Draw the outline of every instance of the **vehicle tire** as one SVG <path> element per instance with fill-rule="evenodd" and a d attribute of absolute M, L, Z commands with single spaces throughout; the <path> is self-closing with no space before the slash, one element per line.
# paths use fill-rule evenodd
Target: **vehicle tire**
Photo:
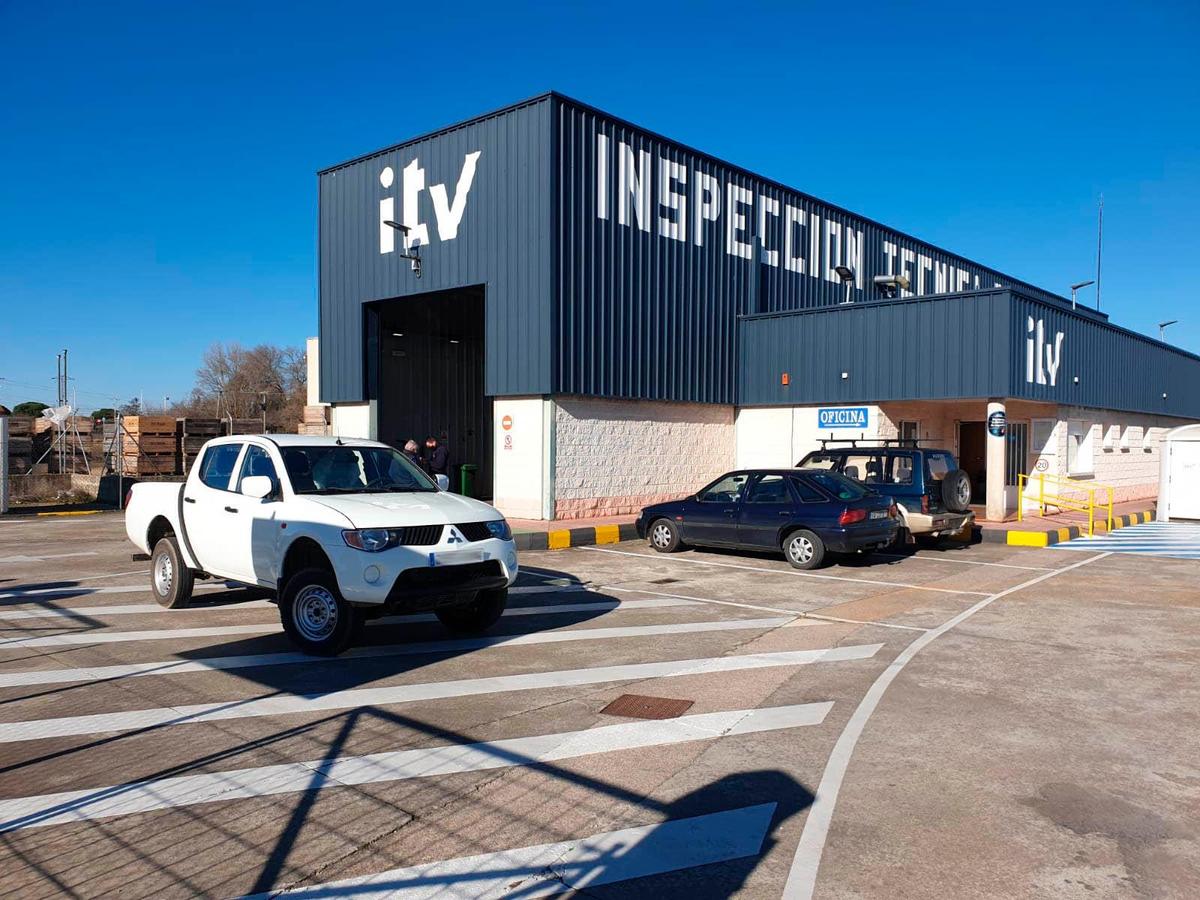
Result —
<path fill-rule="evenodd" d="M 896 534 L 888 548 L 893 551 L 902 551 L 907 549 L 909 538 L 912 536 L 910 531 L 905 527 L 901 526 L 897 531 Z"/>
<path fill-rule="evenodd" d="M 334 656 L 346 649 L 357 636 L 363 617 L 360 611 L 342 597 L 333 573 L 324 569 L 310 568 L 299 571 L 289 579 L 280 596 L 279 608 L 282 625 L 289 638 L 306 653 L 321 656 Z"/>
<path fill-rule="evenodd" d="M 946 540 L 945 535 L 938 535 L 922 534 L 915 537 L 919 547 L 925 549 L 939 549 L 945 546 Z"/>
<path fill-rule="evenodd" d="M 181 609 L 188 605 L 192 596 L 194 581 L 194 574 L 183 561 L 176 538 L 171 534 L 160 539 L 155 546 L 151 558 L 151 579 L 152 593 L 160 606 L 170 609 Z"/>
<path fill-rule="evenodd" d="M 826 553 L 824 542 L 813 532 L 805 529 L 801 529 L 787 534 L 782 543 L 782 549 L 787 560 L 794 568 L 805 570 L 817 568 L 822 564 Z"/>
<path fill-rule="evenodd" d="M 969 475 L 961 469 L 956 469 L 948 472 L 942 481 L 942 497 L 944 505 L 952 512 L 959 513 L 967 512 L 970 507 L 972 489 Z"/>
<path fill-rule="evenodd" d="M 484 632 L 497 622 L 507 607 L 508 587 L 479 591 L 474 600 L 467 604 L 443 608 L 436 610 L 437 617 L 446 628 L 453 632 L 463 634 L 478 634 Z"/>
<path fill-rule="evenodd" d="M 675 522 L 666 518 L 659 518 L 652 522 L 648 530 L 648 541 L 651 548 L 661 553 L 669 553 L 676 552 L 684 548 L 678 527 Z"/>

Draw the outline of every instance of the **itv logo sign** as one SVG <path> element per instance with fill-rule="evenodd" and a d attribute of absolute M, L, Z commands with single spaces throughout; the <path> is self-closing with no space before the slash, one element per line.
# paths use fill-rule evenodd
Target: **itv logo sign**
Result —
<path fill-rule="evenodd" d="M 818 427 L 824 429 L 856 429 L 863 430 L 867 429 L 868 411 L 867 407 L 839 407 L 835 408 L 818 408 Z"/>

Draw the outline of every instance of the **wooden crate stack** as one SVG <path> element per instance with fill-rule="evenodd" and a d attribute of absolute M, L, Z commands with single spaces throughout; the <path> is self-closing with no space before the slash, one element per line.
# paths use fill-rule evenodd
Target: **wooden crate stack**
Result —
<path fill-rule="evenodd" d="M 328 419 L 328 413 L 329 407 L 322 405 L 309 405 L 304 407 L 302 422 L 297 425 L 297 433 L 304 435 L 329 435 L 331 431 Z"/>
<path fill-rule="evenodd" d="M 35 458 L 33 454 L 33 417 L 27 416 L 8 416 L 9 440 L 9 470 L 11 474 L 23 474 L 29 471 Z"/>
<path fill-rule="evenodd" d="M 176 446 L 180 472 L 187 473 L 206 442 L 225 433 L 222 419 L 212 418 L 181 417 L 176 420 Z"/>
<path fill-rule="evenodd" d="M 176 474 L 178 467 L 176 452 L 176 419 L 171 416 L 127 416 L 122 421 L 124 434 L 122 442 L 123 472 L 130 475 Z"/>
<path fill-rule="evenodd" d="M 233 435 L 263 434 L 262 419 L 254 418 L 246 418 L 240 419 L 225 420 L 226 433 Z"/>

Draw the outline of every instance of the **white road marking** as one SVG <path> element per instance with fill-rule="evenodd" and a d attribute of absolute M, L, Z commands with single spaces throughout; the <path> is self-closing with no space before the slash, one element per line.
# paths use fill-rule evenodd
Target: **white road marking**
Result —
<path fill-rule="evenodd" d="M 818 869 L 841 786 L 858 740 L 886 690 L 913 657 L 930 643 L 999 599 L 1110 555 L 1104 553 L 1043 574 L 988 596 L 931 631 L 918 637 L 903 650 L 873 682 L 847 723 L 832 751 L 819 784 L 813 805 L 809 810 L 783 893 L 784 900 L 807 900 L 813 896 Z"/>
<path fill-rule="evenodd" d="M 7 600 L 23 601 L 30 598 L 45 599 L 52 599 L 56 597 L 79 598 L 103 594 L 109 594 L 149 592 L 151 588 L 148 581 L 137 585 L 114 585 L 99 587 L 66 587 L 42 588 L 26 591 L 15 590 L 0 593 L 0 601 Z M 196 584 L 193 591 L 200 592 L 233 588 L 223 582 Z"/>
<path fill-rule="evenodd" d="M 99 555 L 97 551 L 77 551 L 74 552 L 51 554 L 16 555 L 4 557 L 0 557 L 0 563 L 25 563 L 88 556 L 94 556 Z"/>
<path fill-rule="evenodd" d="M 807 612 L 802 612 L 776 607 L 768 607 L 731 601 L 706 598 L 638 589 L 622 588 L 607 586 L 601 589 L 606 592 L 623 593 L 633 593 L 690 600 L 699 603 L 705 603 L 781 613 L 799 618 L 814 619 L 849 624 L 869 625 L 911 631 L 925 632 L 931 629 L 921 627 L 873 621 L 842 618 Z"/>
<path fill-rule="evenodd" d="M 0 608 L 0 621 L 61 617 L 74 618 L 87 618 L 104 615 L 143 614 L 157 614 L 165 611 L 156 602 L 110 606 L 89 606 L 67 607 L 39 606 L 22 609 Z M 268 601 L 235 601 L 228 603 L 186 607 L 180 610 L 173 610 L 170 614 L 177 615 L 186 612 L 199 612 L 236 609 L 273 609 L 276 605 Z M 525 595 L 530 594 L 579 592 L 586 589 L 582 586 L 559 587 L 539 586 L 509 588 L 509 594 Z M 98 590 L 92 593 L 114 593 L 127 592 L 124 586 L 116 586 Z M 148 585 L 142 585 L 130 589 L 137 592 L 150 590 Z M 197 588 L 218 588 L 224 585 L 198 585 Z M 1 594 L 0 599 L 7 599 Z"/>
<path fill-rule="evenodd" d="M 668 720 L 626 722 L 573 731 L 488 742 L 454 744 L 180 776 L 27 797 L 0 800 L 0 833 L 72 822 L 90 821 L 212 802 L 303 792 L 330 786 L 352 786 L 524 766 L 614 752 L 821 724 L 833 705 L 832 701 L 785 706 L 687 715 Z"/>
<path fill-rule="evenodd" d="M 758 855 L 777 805 L 770 803 L 609 832 L 583 838 L 406 867 L 326 883 L 261 894 L 245 900 L 265 900 L 269 897 L 316 898 L 353 898 L 359 900 L 484 900 L 508 897 L 537 898 Z"/>
<path fill-rule="evenodd" d="M 370 706 L 380 706 L 499 693 L 730 672 L 821 663 L 871 659 L 883 645 L 872 644 L 829 648 L 598 667 L 370 688 L 357 688 L 312 695 L 277 695 L 224 702 L 189 705 L 36 720 L 0 724 L 0 743 L 103 733 L 116 733 L 138 729 L 265 716 L 313 713 Z"/>
<path fill-rule="evenodd" d="M 583 546 L 575 549 L 596 552 L 609 553 L 633 557 L 713 567 L 718 567 L 745 570 L 768 574 L 786 575 L 852 583 L 868 584 L 887 587 L 899 590 L 906 589 L 927 591 L 958 595 L 987 596 L 987 592 L 950 589 L 918 584 L 914 584 L 823 574 L 790 568 L 786 570 L 730 563 L 726 563 L 662 554 L 652 555 L 595 546 Z"/>
<path fill-rule="evenodd" d="M 902 559 L 915 559 L 925 561 L 958 564 L 996 567 L 1034 571 L 1053 571 L 1053 567 L 1030 566 L 1000 563 L 977 560 L 968 560 L 948 557 L 925 555 L 919 553 L 907 554 L 897 554 L 877 552 L 873 555 L 883 558 Z"/>
<path fill-rule="evenodd" d="M 565 630 L 379 646 L 355 647 L 335 658 L 316 658 L 299 651 L 216 657 L 197 660 L 171 660 L 81 668 L 0 673 L 0 688 L 74 682 L 87 682 L 159 675 L 228 670 L 239 668 L 294 664 L 333 663 L 346 660 L 451 652 L 463 652 L 500 646 L 542 644 L 610 639 L 804 626 L 810 623 L 789 617 L 605 628 L 576 628 Z"/>
<path fill-rule="evenodd" d="M 1105 551 L 1185 559 L 1200 560 L 1200 524 L 1177 522 L 1149 522 L 1126 527 L 1107 534 L 1090 537 L 1083 537 L 1052 545 L 1052 549 L 1059 550 L 1092 552 Z"/>

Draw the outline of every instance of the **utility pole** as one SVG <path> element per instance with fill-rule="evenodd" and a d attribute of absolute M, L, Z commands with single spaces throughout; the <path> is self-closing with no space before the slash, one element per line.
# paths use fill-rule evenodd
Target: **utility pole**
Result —
<path fill-rule="evenodd" d="M 1098 223 L 1098 236 L 1096 270 L 1096 307 L 1099 311 L 1101 303 L 1101 268 L 1102 246 L 1103 210 L 1103 194 L 1101 193 L 1099 200 Z"/>

